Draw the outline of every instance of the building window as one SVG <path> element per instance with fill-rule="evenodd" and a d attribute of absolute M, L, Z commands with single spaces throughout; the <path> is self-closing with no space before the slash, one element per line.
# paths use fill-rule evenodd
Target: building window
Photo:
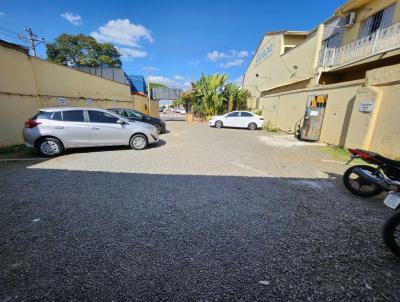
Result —
<path fill-rule="evenodd" d="M 359 38 L 365 37 L 372 34 L 378 30 L 378 29 L 387 27 L 391 25 L 392 23 L 394 13 L 396 4 L 394 4 L 372 15 L 362 22 L 359 36 L 361 37 Z"/>
<path fill-rule="evenodd" d="M 340 33 L 336 33 L 331 36 L 323 41 L 322 44 L 323 48 L 331 48 L 340 47 L 342 42 L 342 36 Z"/>

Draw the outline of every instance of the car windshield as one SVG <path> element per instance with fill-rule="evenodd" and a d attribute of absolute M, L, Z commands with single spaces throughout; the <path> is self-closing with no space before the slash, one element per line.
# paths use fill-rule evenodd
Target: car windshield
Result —
<path fill-rule="evenodd" d="M 143 114 L 136 111 L 130 110 L 126 110 L 125 113 L 126 111 L 126 116 L 129 118 L 142 118 L 146 115 L 143 115 Z"/>

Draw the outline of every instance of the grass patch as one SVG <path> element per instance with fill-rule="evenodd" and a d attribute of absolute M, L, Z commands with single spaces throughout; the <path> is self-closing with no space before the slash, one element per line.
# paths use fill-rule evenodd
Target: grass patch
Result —
<path fill-rule="evenodd" d="M 336 146 L 331 146 L 330 145 L 326 146 L 320 147 L 321 152 L 331 156 L 334 160 L 342 162 L 347 162 L 351 157 L 351 153 L 346 149 Z M 352 163 L 361 164 L 366 164 L 365 162 L 360 159 L 356 159 L 352 161 Z"/>
<path fill-rule="evenodd" d="M 272 126 L 270 121 L 267 121 L 267 123 L 265 123 L 263 129 L 268 132 L 275 133 L 280 132 L 280 129 L 276 128 Z"/>
<path fill-rule="evenodd" d="M 12 145 L 14 146 L 9 146 L 0 148 L 0 158 L 16 158 L 31 157 L 34 153 L 32 149 L 28 148 L 24 145 Z"/>
<path fill-rule="evenodd" d="M 278 128 L 273 128 L 265 126 L 264 125 L 264 130 L 268 132 L 276 133 L 280 131 L 279 130 Z"/>

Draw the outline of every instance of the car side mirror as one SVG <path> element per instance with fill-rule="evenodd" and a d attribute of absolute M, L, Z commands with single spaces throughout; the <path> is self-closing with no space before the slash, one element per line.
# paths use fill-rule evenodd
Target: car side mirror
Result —
<path fill-rule="evenodd" d="M 117 125 L 118 124 L 124 125 L 125 123 L 125 121 L 121 119 L 118 119 L 117 121 Z"/>

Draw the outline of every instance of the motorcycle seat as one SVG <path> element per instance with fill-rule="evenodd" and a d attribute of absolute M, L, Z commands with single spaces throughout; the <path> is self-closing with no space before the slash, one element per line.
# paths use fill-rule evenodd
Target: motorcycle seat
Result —
<path fill-rule="evenodd" d="M 400 161 L 390 159 L 383 156 L 377 153 L 361 149 L 356 149 L 356 150 L 369 155 L 372 157 L 373 157 L 382 162 L 384 162 L 388 164 L 393 166 L 400 167 Z"/>
<path fill-rule="evenodd" d="M 380 161 L 381 161 L 393 166 L 400 167 L 400 161 L 390 159 L 385 157 L 378 154 L 374 157 L 377 159 Z"/>

